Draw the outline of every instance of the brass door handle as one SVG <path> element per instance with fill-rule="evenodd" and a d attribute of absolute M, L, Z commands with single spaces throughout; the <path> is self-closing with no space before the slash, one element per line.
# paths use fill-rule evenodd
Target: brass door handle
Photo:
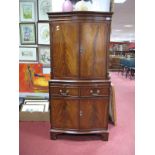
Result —
<path fill-rule="evenodd" d="M 80 53 L 83 53 L 84 49 L 83 47 L 80 47 Z"/>
<path fill-rule="evenodd" d="M 84 116 L 83 115 L 83 111 L 80 110 L 80 117 Z"/>

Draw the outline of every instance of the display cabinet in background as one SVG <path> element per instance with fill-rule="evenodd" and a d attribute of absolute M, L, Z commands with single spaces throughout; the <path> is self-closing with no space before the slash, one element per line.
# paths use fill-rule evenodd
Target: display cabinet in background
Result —
<path fill-rule="evenodd" d="M 109 62 L 109 67 L 110 71 L 118 71 L 122 69 L 120 62 L 121 59 L 124 58 L 134 58 L 135 56 L 135 43 L 133 42 L 111 42 L 109 48 L 110 59 Z"/>

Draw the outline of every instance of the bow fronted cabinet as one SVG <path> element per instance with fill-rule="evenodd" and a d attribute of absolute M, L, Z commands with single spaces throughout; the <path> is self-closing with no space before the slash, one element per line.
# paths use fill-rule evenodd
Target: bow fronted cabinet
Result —
<path fill-rule="evenodd" d="M 51 80 L 49 81 L 49 85 L 50 107 L 51 107 L 50 114 L 51 127 L 50 131 L 51 135 L 51 139 L 56 139 L 58 134 L 64 133 L 73 134 L 100 134 L 103 140 L 108 140 L 108 120 L 110 96 L 110 88 L 111 84 L 108 71 L 108 67 L 109 55 L 108 50 L 110 38 L 111 23 L 112 13 L 106 12 L 88 12 L 81 11 L 77 12 L 72 12 L 48 13 L 50 26 L 50 32 L 51 38 L 50 42 L 51 58 Z"/>

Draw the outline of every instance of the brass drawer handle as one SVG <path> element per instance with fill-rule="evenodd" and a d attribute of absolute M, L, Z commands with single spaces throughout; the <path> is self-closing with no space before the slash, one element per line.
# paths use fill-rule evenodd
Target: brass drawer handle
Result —
<path fill-rule="evenodd" d="M 96 91 L 98 95 L 100 92 L 100 90 L 99 90 Z"/>
<path fill-rule="evenodd" d="M 66 90 L 67 95 L 69 92 L 69 90 Z"/>
<path fill-rule="evenodd" d="M 67 96 L 69 92 L 69 90 L 66 90 L 64 93 L 60 88 L 60 94 L 63 96 Z"/>
<path fill-rule="evenodd" d="M 100 92 L 101 91 L 97 89 L 95 93 L 93 90 L 90 90 L 90 93 L 94 96 L 98 96 Z"/>
<path fill-rule="evenodd" d="M 93 92 L 93 90 L 90 90 L 91 95 Z"/>

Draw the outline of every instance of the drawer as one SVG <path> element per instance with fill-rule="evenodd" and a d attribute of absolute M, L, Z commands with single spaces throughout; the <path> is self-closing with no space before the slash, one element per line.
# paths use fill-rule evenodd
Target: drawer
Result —
<path fill-rule="evenodd" d="M 50 86 L 50 92 L 51 96 L 67 97 L 72 97 L 70 96 L 77 97 L 79 96 L 79 88 L 78 87 L 66 86 L 62 86 L 64 85 L 60 86 Z"/>
<path fill-rule="evenodd" d="M 109 96 L 110 94 L 110 86 L 108 85 L 104 85 L 102 86 L 93 86 L 81 87 L 80 92 L 80 96 L 83 97 L 94 97 Z"/>

